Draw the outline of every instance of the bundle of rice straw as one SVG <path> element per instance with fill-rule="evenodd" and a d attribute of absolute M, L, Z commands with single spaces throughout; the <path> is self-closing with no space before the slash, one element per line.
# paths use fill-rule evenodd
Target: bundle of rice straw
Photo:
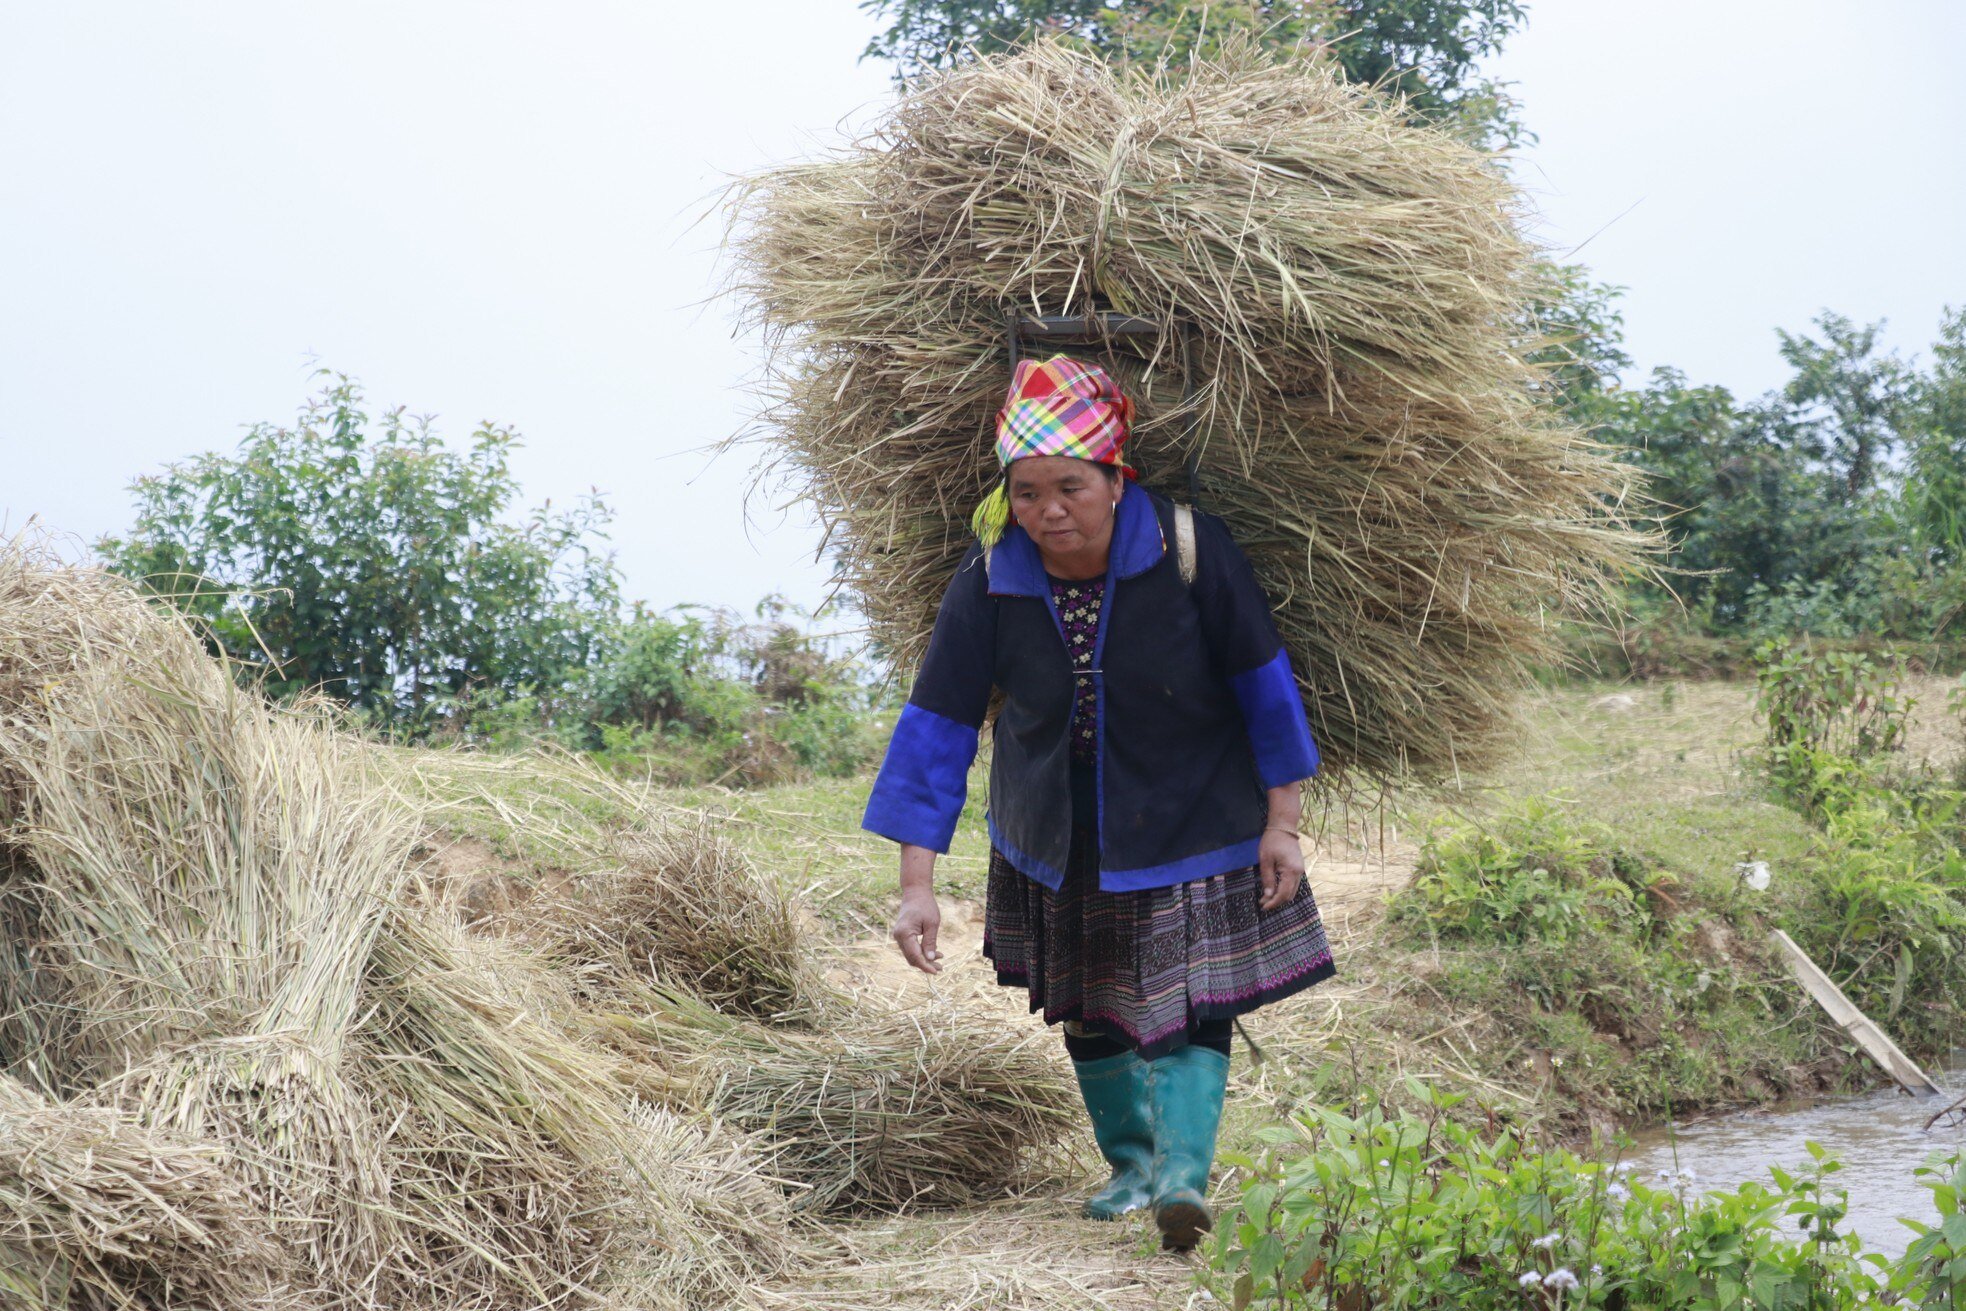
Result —
<path fill-rule="evenodd" d="M 15 1079 L 0 1075 L 0 1302 L 13 1311 L 66 1311 L 76 1290 L 87 1289 L 107 1306 L 162 1305 L 168 1297 L 181 1306 L 301 1308 L 315 1304 L 288 1283 L 282 1250 L 255 1211 L 225 1152 L 218 1145 L 147 1129 L 112 1107 L 56 1104 Z"/>
<path fill-rule="evenodd" d="M 636 1204 L 642 1139 L 613 1052 L 578 1040 L 563 1015 L 566 994 L 532 960 L 425 915 L 402 895 L 415 820 L 369 778 L 370 750 L 313 713 L 274 710 L 238 687 L 185 626 L 101 571 L 66 567 L 32 542 L 0 542 L 0 941 L 0 1070 L 61 1110 L 110 1107 L 130 1129 L 96 1152 L 81 1133 L 66 1138 L 82 1156 L 64 1165 L 36 1159 L 40 1179 L 78 1178 L 66 1234 L 30 1216 L 24 1237 L 69 1306 L 243 1306 L 251 1300 L 182 1301 L 170 1290 L 129 1300 L 114 1230 L 81 1205 L 134 1175 L 119 1163 L 149 1141 L 191 1146 L 155 1159 L 156 1203 L 180 1218 L 149 1230 L 178 1248 L 225 1252 L 209 1214 L 250 1214 L 303 1291 L 323 1307 L 538 1308 L 586 1301 L 612 1252 L 643 1246 L 657 1219 Z M 0 1104 L 0 1128 L 17 1131 L 22 1113 Z M 251 1262 L 212 1280 L 248 1280 Z M 173 1200 L 197 1189 L 204 1206 Z"/>
<path fill-rule="evenodd" d="M 519 932 L 543 947 L 557 964 L 582 975 L 588 987 L 602 993 L 622 979 L 659 979 L 677 983 L 723 1010 L 764 1018 L 794 1015 L 812 1000 L 816 987 L 810 954 L 792 901 L 706 818 L 650 824 L 619 834 L 600 864 L 572 878 L 558 894 L 520 908 Z"/>
<path fill-rule="evenodd" d="M 764 1024 L 718 1011 L 684 992 L 656 985 L 643 988 L 633 1007 L 604 1017 L 617 1042 L 664 1047 L 695 1075 L 691 1096 L 759 1145 L 773 1172 L 794 1186 L 793 1203 L 802 1212 L 960 1205 L 998 1199 L 1033 1181 L 1044 1153 L 1080 1122 L 1079 1100 L 1043 1033 L 1033 1031 L 1022 1043 L 1006 1047 L 999 1023 L 951 1008 L 912 1012 L 839 1008 L 817 1017 L 811 1027 Z"/>
<path fill-rule="evenodd" d="M 738 186 L 730 207 L 741 259 L 733 280 L 768 339 L 767 466 L 812 502 L 879 638 L 906 663 L 921 652 L 939 597 L 969 539 L 967 517 L 996 477 L 992 423 L 1007 383 L 1006 316 L 1129 313 L 1161 321 L 1159 338 L 1100 355 L 1141 407 L 1130 456 L 1149 484 L 1187 500 L 1186 459 L 1198 456 L 1201 507 L 1224 516 L 1270 592 L 1329 767 L 1436 778 L 1477 763 L 1501 743 L 1523 670 L 1554 655 L 1553 620 L 1599 607 L 1612 577 L 1642 561 L 1646 540 L 1623 519 L 1628 474 L 1547 411 L 1519 328 L 1540 281 L 1513 189 L 1495 162 L 1447 135 L 1408 124 L 1402 105 L 1345 82 L 1323 62 L 1244 49 L 1181 74 L 1116 70 L 1047 41 L 1019 53 L 975 60 L 915 85 L 869 134 L 832 157 L 763 174 Z M 1192 406 L 1182 406 L 1182 335 L 1191 333 L 1197 388 Z"/>

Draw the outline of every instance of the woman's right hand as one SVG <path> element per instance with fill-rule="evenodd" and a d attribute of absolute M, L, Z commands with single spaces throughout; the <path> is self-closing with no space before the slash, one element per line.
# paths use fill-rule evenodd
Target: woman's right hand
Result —
<path fill-rule="evenodd" d="M 936 945 L 940 919 L 939 907 L 932 892 L 910 890 L 903 893 L 891 934 L 904 957 L 911 966 L 931 975 L 942 972 Z"/>

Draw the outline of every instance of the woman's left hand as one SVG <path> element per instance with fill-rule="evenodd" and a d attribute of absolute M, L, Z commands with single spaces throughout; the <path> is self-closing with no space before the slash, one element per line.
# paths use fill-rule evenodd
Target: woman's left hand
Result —
<path fill-rule="evenodd" d="M 1299 840 L 1287 832 L 1274 829 L 1263 832 L 1259 848 L 1259 873 L 1261 886 L 1260 911 L 1271 911 L 1288 904 L 1297 894 L 1305 873 L 1303 850 Z"/>

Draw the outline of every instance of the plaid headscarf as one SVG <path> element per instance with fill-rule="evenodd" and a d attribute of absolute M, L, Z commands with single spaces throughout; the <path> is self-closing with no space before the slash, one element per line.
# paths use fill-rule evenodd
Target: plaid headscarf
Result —
<path fill-rule="evenodd" d="M 1120 456 L 1130 432 L 1134 406 L 1102 368 L 1060 354 L 1047 360 L 1023 359 L 1017 363 L 1006 403 L 998 412 L 996 450 L 1001 466 L 1025 457 L 1059 455 L 1115 466 L 1129 479 L 1137 475 Z M 1006 489 L 1001 482 L 973 514 L 972 525 L 984 545 L 994 545 L 1006 529 L 1010 518 Z"/>

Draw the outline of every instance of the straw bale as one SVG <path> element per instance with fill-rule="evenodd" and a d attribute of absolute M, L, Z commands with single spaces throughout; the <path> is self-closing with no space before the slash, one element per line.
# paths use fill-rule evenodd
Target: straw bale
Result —
<path fill-rule="evenodd" d="M 602 1017 L 619 1043 L 652 1047 L 660 1058 L 694 1075 L 693 1098 L 768 1151 L 771 1172 L 794 1185 L 793 1203 L 801 1213 L 959 1205 L 1002 1197 L 1036 1178 L 1035 1168 L 1082 1116 L 1076 1094 L 1039 1033 L 1009 1044 L 1000 1025 L 952 1006 L 905 1012 L 831 1005 L 807 1026 L 769 1025 L 722 1012 L 680 991 L 656 986 L 644 989 L 635 1008 Z"/>
<path fill-rule="evenodd" d="M 1111 67 L 1048 41 L 1018 53 L 978 59 L 917 83 L 864 136 L 828 157 L 763 173 L 734 189 L 730 209 L 738 260 L 731 281 L 771 346 L 760 430 L 765 470 L 815 506 L 841 569 L 884 644 L 906 664 L 922 651 L 939 597 L 969 539 L 967 517 L 996 477 L 991 430 L 1007 378 L 1005 316 L 1120 312 L 1158 319 L 1165 328 L 1141 347 L 1083 348 L 1109 364 L 1141 407 L 1130 455 L 1149 485 L 1187 499 L 1186 459 L 1198 459 L 1201 507 L 1224 517 L 1270 591 L 1329 770 L 1440 777 L 1479 763 L 1503 743 L 1526 668 L 1556 658 L 1555 619 L 1600 611 L 1613 578 L 1643 561 L 1649 541 L 1626 521 L 1630 473 L 1549 413 L 1523 328 L 1541 279 L 1521 226 L 1523 203 L 1496 161 L 1445 134 L 1410 125 L 1401 105 L 1347 82 L 1323 61 L 1243 49 L 1174 74 Z M 1182 405 L 1182 334 L 1191 330 L 1197 389 Z"/>
<path fill-rule="evenodd" d="M 528 906 L 522 914 L 524 930 L 566 968 L 580 972 L 590 986 L 606 992 L 610 979 L 670 980 L 726 1010 L 763 1018 L 792 1015 L 808 1004 L 817 988 L 794 902 L 705 817 L 680 822 L 657 821 L 617 835 L 607 862 L 570 880 L 557 897 Z"/>
<path fill-rule="evenodd" d="M 374 1271 L 402 1240 L 380 1146 L 381 1130 L 369 1099 L 345 1077 L 342 1068 L 288 1032 L 262 1036 L 213 1038 L 177 1051 L 158 1054 L 92 1089 L 88 1100 L 115 1104 L 140 1125 L 225 1149 L 248 1207 L 310 1280 L 339 1283 L 343 1299 L 375 1301 Z"/>
<path fill-rule="evenodd" d="M 750 1308 L 767 1282 L 803 1276 L 820 1254 L 810 1236 L 795 1226 L 786 1194 L 767 1173 L 759 1145 L 715 1120 L 641 1104 L 633 1111 L 638 1139 L 631 1155 L 638 1178 L 647 1182 L 636 1204 L 649 1215 L 649 1229 L 634 1250 L 622 1253 L 603 1288 L 604 1306 L 621 1311 L 677 1311 L 692 1307 Z"/>

